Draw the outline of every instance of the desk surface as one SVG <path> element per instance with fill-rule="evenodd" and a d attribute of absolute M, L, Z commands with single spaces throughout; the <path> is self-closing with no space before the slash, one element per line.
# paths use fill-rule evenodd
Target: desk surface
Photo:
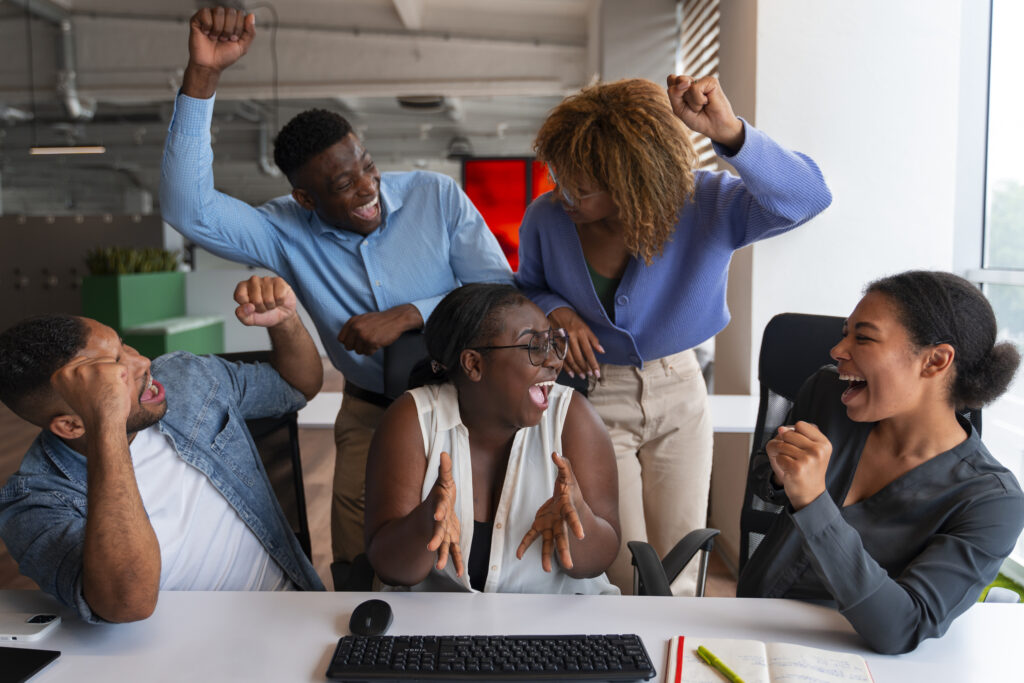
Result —
<path fill-rule="evenodd" d="M 913 654 L 880 656 L 867 649 L 840 615 L 833 610 L 794 601 L 758 599 L 452 594 L 280 593 L 207 593 L 163 592 L 154 616 L 134 624 L 90 626 L 68 615 L 55 633 L 32 646 L 63 651 L 61 657 L 31 681 L 215 681 L 322 681 L 338 636 L 345 635 L 353 606 L 370 597 L 383 597 L 391 603 L 396 616 L 390 634 L 457 634 L 636 633 L 641 636 L 662 677 L 668 637 L 679 634 L 781 641 L 862 654 L 869 662 L 875 683 L 1018 680 L 1020 639 L 1024 629 L 1024 605 L 977 604 L 955 622 L 944 638 L 925 641 Z M 39 591 L 0 591 L 0 611 L 54 611 L 56 602 Z"/>
<path fill-rule="evenodd" d="M 708 399 L 714 431 L 718 433 L 752 433 L 755 427 L 759 397 L 750 395 L 725 395 L 711 394 Z M 313 428 L 332 428 L 343 398 L 342 392 L 321 392 L 308 403 L 306 407 L 299 411 L 298 419 L 300 427 Z"/>

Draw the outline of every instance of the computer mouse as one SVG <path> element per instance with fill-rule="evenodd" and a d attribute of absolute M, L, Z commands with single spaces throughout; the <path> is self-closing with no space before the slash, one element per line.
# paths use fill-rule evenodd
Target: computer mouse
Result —
<path fill-rule="evenodd" d="M 392 609 L 388 603 L 379 599 L 373 599 L 362 602 L 354 609 L 350 618 L 349 629 L 353 635 L 374 636 L 384 634 L 391 625 L 393 617 Z"/>

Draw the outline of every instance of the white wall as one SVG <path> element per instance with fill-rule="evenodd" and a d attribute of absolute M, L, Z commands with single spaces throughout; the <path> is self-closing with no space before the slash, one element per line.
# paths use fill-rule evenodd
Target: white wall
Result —
<path fill-rule="evenodd" d="M 974 122 L 986 106 L 975 81 L 985 78 L 979 54 L 978 0 L 860 0 L 856 3 L 833 0 L 743 0 L 723 3 L 722 87 L 734 102 L 753 103 L 754 111 L 736 108 L 782 144 L 810 155 L 821 167 L 834 195 L 833 205 L 811 223 L 787 235 L 760 243 L 734 259 L 730 280 L 730 304 L 735 322 L 722 336 L 729 341 L 729 358 L 720 344 L 715 370 L 733 362 L 748 373 L 723 387 L 716 376 L 716 390 L 724 394 L 756 387 L 757 356 L 762 328 L 775 313 L 790 311 L 847 315 L 867 282 L 882 275 L 913 268 L 953 269 L 959 209 L 962 225 L 971 211 L 958 195 L 959 186 L 974 180 L 960 167 L 975 145 L 962 143 L 961 116 Z M 732 552 L 738 545 L 738 517 L 748 452 L 734 442 L 723 438 L 715 456 L 711 521 L 724 531 L 723 545 Z M 751 44 L 755 53 L 753 86 L 747 71 Z"/>

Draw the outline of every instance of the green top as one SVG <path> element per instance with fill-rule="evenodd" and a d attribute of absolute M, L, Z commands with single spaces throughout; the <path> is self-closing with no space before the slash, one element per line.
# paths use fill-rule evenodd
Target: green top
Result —
<path fill-rule="evenodd" d="M 615 320 L 615 304 L 614 297 L 622 278 L 609 278 L 597 273 L 587 260 L 586 265 L 597 296 L 608 316 L 610 321 L 614 324 Z"/>

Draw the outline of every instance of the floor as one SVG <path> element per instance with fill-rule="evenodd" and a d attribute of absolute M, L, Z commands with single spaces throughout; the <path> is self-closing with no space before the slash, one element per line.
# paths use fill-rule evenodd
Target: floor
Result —
<path fill-rule="evenodd" d="M 300 444 L 311 534 L 314 566 L 328 587 L 332 585 L 330 577 L 330 505 L 333 476 L 334 446 L 332 429 L 300 429 Z M 21 420 L 0 403 L 0 485 L 16 470 L 22 456 L 37 434 L 38 429 Z M 705 595 L 715 597 L 734 597 L 736 588 L 735 578 L 716 550 L 711 559 Z M 0 540 L 0 589 L 33 589 L 38 588 L 32 581 L 18 573 L 16 564 Z M 325 391 L 342 391 L 343 379 L 335 369 L 325 364 Z"/>

